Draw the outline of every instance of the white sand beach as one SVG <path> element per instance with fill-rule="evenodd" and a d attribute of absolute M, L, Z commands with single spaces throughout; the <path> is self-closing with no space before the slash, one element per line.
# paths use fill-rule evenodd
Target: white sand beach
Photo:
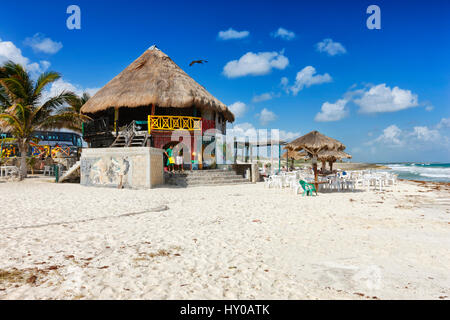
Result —
<path fill-rule="evenodd" d="M 40 179 L 30 178 L 23 182 L 0 182 L 0 299 L 450 299 L 450 188 L 445 185 L 401 181 L 398 185 L 383 191 L 327 193 L 314 197 L 303 197 L 284 190 L 265 189 L 263 183 L 229 186 L 178 188 L 163 187 L 151 190 L 134 190 L 85 187 L 75 184 L 56 184 Z"/>

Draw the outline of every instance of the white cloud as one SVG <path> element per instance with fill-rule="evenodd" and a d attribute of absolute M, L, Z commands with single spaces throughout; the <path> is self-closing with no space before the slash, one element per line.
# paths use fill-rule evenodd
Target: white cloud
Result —
<path fill-rule="evenodd" d="M 36 33 L 33 37 L 29 37 L 25 39 L 24 44 L 31 47 L 35 52 L 41 52 L 49 54 L 54 54 L 61 50 L 63 46 L 61 42 L 56 42 L 49 38 L 45 38 L 42 34 Z"/>
<path fill-rule="evenodd" d="M 333 103 L 326 102 L 322 105 L 321 110 L 320 112 L 316 114 L 315 119 L 315 121 L 320 122 L 328 122 L 341 120 L 347 116 L 349 112 L 346 108 L 346 103 L 347 105 L 348 101 L 344 99 L 339 99 L 337 102 Z"/>
<path fill-rule="evenodd" d="M 284 56 L 284 52 L 277 53 L 279 52 L 263 52 L 257 53 L 249 52 L 244 55 L 238 60 L 234 60 L 227 63 L 223 69 L 223 74 L 229 78 L 233 78 L 245 76 L 250 75 L 256 76 L 260 75 L 264 75 L 270 73 L 273 68 L 282 70 L 286 68 L 289 63 L 288 58 Z"/>
<path fill-rule="evenodd" d="M 384 129 L 382 134 L 375 139 L 366 143 L 366 145 L 371 145 L 378 144 L 384 147 L 407 147 L 411 149 L 416 149 L 420 147 L 434 145 L 432 146 L 442 145 L 440 146 L 450 147 L 448 143 L 448 137 L 442 135 L 439 131 L 439 123 L 434 130 L 426 126 L 416 126 L 411 129 L 413 130 L 403 130 L 395 125 L 391 125 Z M 430 142 L 434 142 L 431 145 Z"/>
<path fill-rule="evenodd" d="M 373 151 L 374 155 L 378 156 L 386 159 L 401 155 L 410 154 L 405 160 L 395 160 L 399 161 L 411 160 L 415 161 L 424 161 L 415 159 L 419 159 L 425 156 L 430 156 L 429 159 L 433 159 L 434 155 L 440 154 L 444 155 L 444 160 L 450 149 L 450 137 L 442 130 L 438 130 L 439 124 L 432 126 L 415 126 L 411 128 L 401 129 L 397 125 L 393 124 L 384 129 L 377 138 L 367 141 L 361 149 L 366 151 L 359 154 L 367 156 L 367 153 Z M 435 159 L 427 161 L 437 161 Z"/>
<path fill-rule="evenodd" d="M 270 122 L 274 121 L 277 117 L 276 114 L 269 110 L 265 108 L 257 115 L 257 116 L 261 124 L 262 125 L 266 125 Z"/>
<path fill-rule="evenodd" d="M 347 52 L 345 48 L 342 44 L 338 42 L 334 42 L 333 40 L 328 38 L 329 39 L 324 39 L 323 41 L 316 44 L 317 51 L 321 52 L 325 52 L 329 55 L 332 56 L 341 54 L 345 54 Z"/>
<path fill-rule="evenodd" d="M 290 89 L 294 95 L 297 95 L 299 91 L 300 91 L 305 87 L 309 87 L 313 85 L 325 83 L 332 81 L 332 77 L 327 73 L 320 75 L 316 75 L 316 69 L 311 66 L 307 66 L 297 73 L 296 78 L 294 85 L 290 87 Z M 283 78 L 282 81 L 283 84 Z M 287 85 L 287 80 L 286 83 Z"/>
<path fill-rule="evenodd" d="M 69 91 L 73 92 L 79 96 L 80 96 L 85 92 L 92 96 L 101 88 L 83 88 L 82 86 L 73 84 L 64 80 L 64 79 L 60 78 L 51 84 L 51 85 L 48 89 L 43 92 L 41 99 L 41 101 L 44 101 L 51 97 L 61 94 L 64 91 Z"/>
<path fill-rule="evenodd" d="M 15 46 L 12 42 L 8 41 L 2 41 L 0 38 L 0 63 L 3 63 L 8 61 L 9 60 L 22 65 L 25 66 L 29 64 L 29 59 L 23 56 L 21 50 Z"/>
<path fill-rule="evenodd" d="M 230 105 L 229 104 L 229 108 L 236 118 L 242 117 L 245 113 L 247 111 L 247 107 L 245 103 L 238 101 L 234 103 Z"/>
<path fill-rule="evenodd" d="M 86 89 L 82 90 L 83 94 L 84 92 L 89 94 L 91 96 L 95 95 L 101 88 L 84 88 Z"/>
<path fill-rule="evenodd" d="M 401 145 L 404 143 L 401 139 L 402 134 L 402 130 L 395 125 L 390 125 L 390 126 L 386 128 L 383 130 L 383 134 L 378 137 L 375 141 L 376 142 L 381 142 L 390 144 Z"/>
<path fill-rule="evenodd" d="M 248 32 L 250 31 L 237 31 L 231 28 L 227 29 L 229 30 L 224 31 L 220 31 L 218 34 L 218 38 L 222 40 L 241 39 L 248 37 L 250 33 Z"/>
<path fill-rule="evenodd" d="M 284 40 L 291 40 L 295 38 L 296 36 L 294 32 L 292 31 L 290 31 L 281 27 L 278 30 L 271 33 L 271 36 L 275 38 L 280 38 Z"/>
<path fill-rule="evenodd" d="M 245 123 L 238 123 L 234 124 L 232 128 L 227 128 L 227 136 L 234 137 L 236 137 L 242 139 L 246 137 L 251 137 L 252 139 L 251 138 L 252 142 L 257 136 L 257 129 L 251 124 L 247 122 L 243 122 Z"/>
<path fill-rule="evenodd" d="M 280 136 L 280 140 L 289 142 L 301 136 L 301 133 L 299 132 L 294 132 L 282 130 L 279 131 Z"/>
<path fill-rule="evenodd" d="M 442 118 L 440 122 L 438 123 L 437 127 L 438 129 L 445 128 L 450 128 L 450 118 Z"/>
<path fill-rule="evenodd" d="M 266 140 L 270 140 L 271 130 L 267 129 L 259 129 L 255 128 L 251 123 L 246 122 L 244 123 L 239 123 L 235 124 L 231 129 L 227 129 L 227 136 L 236 137 L 242 141 L 245 137 L 249 137 L 249 141 L 255 141 L 259 134 L 259 139 L 263 141 Z M 283 141 L 290 141 L 298 137 L 302 134 L 300 132 L 296 132 L 281 130 L 279 130 L 279 139 Z"/>
<path fill-rule="evenodd" d="M 268 93 L 264 93 L 259 95 L 255 95 L 252 100 L 252 102 L 256 103 L 266 101 L 273 99 L 273 98 L 277 96 L 274 93 L 270 92 Z"/>
<path fill-rule="evenodd" d="M 418 106 L 418 96 L 409 90 L 401 89 L 397 86 L 392 89 L 384 84 L 380 84 L 376 86 L 372 86 L 369 90 L 364 90 L 361 98 L 353 100 L 360 108 L 360 113 L 394 112 L 409 108 Z"/>
<path fill-rule="evenodd" d="M 414 130 L 412 134 L 415 137 L 419 140 L 424 141 L 435 141 L 439 139 L 440 135 L 438 131 L 434 129 L 429 129 L 428 127 L 424 126 L 417 126 L 412 129 Z"/>
<path fill-rule="evenodd" d="M 50 66 L 52 64 L 48 61 L 42 60 L 44 61 L 40 61 L 41 67 L 45 72 L 46 69 L 47 71 Z"/>
<path fill-rule="evenodd" d="M 47 70 L 50 66 L 50 62 L 46 61 L 40 61 L 40 63 L 35 62 L 31 62 L 29 58 L 23 56 L 21 50 L 14 45 L 11 41 L 2 41 L 0 38 L 0 65 L 10 60 L 14 62 L 23 66 L 27 71 L 31 72 L 34 76 L 38 74 Z"/>

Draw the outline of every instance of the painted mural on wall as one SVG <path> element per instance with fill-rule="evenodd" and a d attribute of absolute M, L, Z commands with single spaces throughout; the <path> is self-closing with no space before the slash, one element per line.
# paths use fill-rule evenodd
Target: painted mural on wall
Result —
<path fill-rule="evenodd" d="M 105 157 L 93 158 L 82 161 L 81 167 L 82 177 L 84 177 L 82 184 L 87 185 L 119 186 L 120 185 L 127 187 L 129 180 L 129 175 L 131 172 L 131 165 L 132 163 L 128 157 L 109 157 Z"/>

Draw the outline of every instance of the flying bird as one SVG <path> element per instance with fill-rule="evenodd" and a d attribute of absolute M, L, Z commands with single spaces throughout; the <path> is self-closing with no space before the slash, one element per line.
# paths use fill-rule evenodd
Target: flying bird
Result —
<path fill-rule="evenodd" d="M 195 60 L 193 61 L 188 65 L 191 66 L 197 63 L 199 64 L 203 64 L 204 62 L 206 63 L 209 61 L 205 60 Z"/>

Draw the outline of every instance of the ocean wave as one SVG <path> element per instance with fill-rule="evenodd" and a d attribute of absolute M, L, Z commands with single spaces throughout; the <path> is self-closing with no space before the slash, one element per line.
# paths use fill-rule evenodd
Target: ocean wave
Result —
<path fill-rule="evenodd" d="M 450 181 L 450 168 L 449 164 L 442 164 L 420 163 L 413 163 L 409 164 L 391 164 L 387 165 L 396 173 L 400 175 L 398 176 L 405 179 L 413 179 L 426 180 L 441 181 L 446 182 Z"/>

